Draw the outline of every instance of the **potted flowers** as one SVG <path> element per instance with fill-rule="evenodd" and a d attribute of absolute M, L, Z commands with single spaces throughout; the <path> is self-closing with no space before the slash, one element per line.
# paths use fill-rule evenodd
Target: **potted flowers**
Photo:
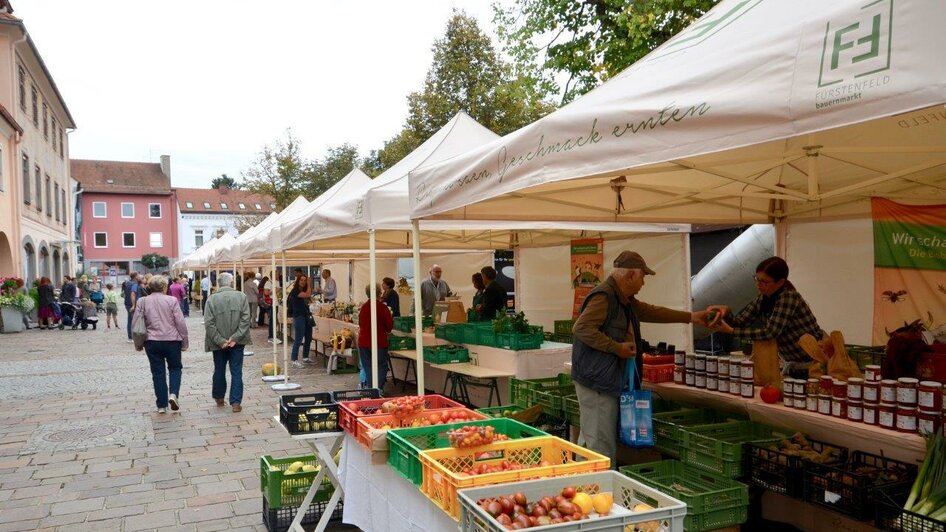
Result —
<path fill-rule="evenodd" d="M 35 308 L 34 299 L 21 291 L 24 283 L 22 279 L 13 277 L 2 277 L 0 281 L 0 325 L 3 333 L 21 332 L 24 328 L 23 317 Z"/>

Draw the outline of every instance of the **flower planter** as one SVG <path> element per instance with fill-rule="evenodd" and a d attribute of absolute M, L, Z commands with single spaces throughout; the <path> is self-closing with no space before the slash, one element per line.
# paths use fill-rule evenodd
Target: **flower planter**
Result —
<path fill-rule="evenodd" d="M 24 326 L 22 318 L 23 314 L 19 309 L 7 306 L 2 306 L 0 309 L 0 315 L 2 315 L 2 333 L 16 333 L 24 330 Z"/>

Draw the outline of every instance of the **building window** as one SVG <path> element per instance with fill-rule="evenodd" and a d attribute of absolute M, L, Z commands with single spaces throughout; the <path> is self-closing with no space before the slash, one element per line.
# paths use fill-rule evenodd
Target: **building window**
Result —
<path fill-rule="evenodd" d="M 195 241 L 195 247 L 201 247 L 204 243 L 204 237 L 202 228 L 197 230 L 196 229 L 194 233 Z"/>
<path fill-rule="evenodd" d="M 92 212 L 93 218 L 105 218 L 107 215 L 106 202 L 92 202 Z"/>
<path fill-rule="evenodd" d="M 63 225 L 67 225 L 68 223 L 67 208 L 68 210 L 69 206 L 66 202 L 65 188 L 64 187 L 60 189 L 62 210 L 62 221 Z"/>
<path fill-rule="evenodd" d="M 43 207 L 42 196 L 42 183 L 41 170 L 38 165 L 34 165 L 35 182 L 36 190 L 36 206 L 37 210 L 41 212 Z"/>
<path fill-rule="evenodd" d="M 95 232 L 94 235 L 94 248 L 108 248 L 107 237 L 107 233 L 101 232 Z"/>
<path fill-rule="evenodd" d="M 124 232 L 122 235 L 123 248 L 131 248 L 135 247 L 135 232 Z"/>
<path fill-rule="evenodd" d="M 244 203 L 240 202 L 238 205 L 240 209 L 244 210 L 246 209 L 246 205 Z"/>
<path fill-rule="evenodd" d="M 45 177 L 45 183 L 46 205 L 47 217 L 52 217 L 52 207 L 51 180 L 48 174 Z"/>
<path fill-rule="evenodd" d="M 186 208 L 191 209 L 193 208 L 193 203 L 191 202 L 186 202 Z"/>
<path fill-rule="evenodd" d="M 255 209 L 257 210 L 261 210 L 262 208 L 260 204 L 258 203 L 255 204 Z"/>
<path fill-rule="evenodd" d="M 19 100 L 20 106 L 24 113 L 27 109 L 27 103 L 25 87 L 25 72 L 22 66 L 18 66 L 18 78 Z"/>
<path fill-rule="evenodd" d="M 29 204 L 31 203 L 32 195 L 30 185 L 29 172 L 30 164 L 29 157 L 24 153 L 22 156 L 22 183 L 24 203 Z"/>
<path fill-rule="evenodd" d="M 205 209 L 209 209 L 211 208 L 211 204 L 209 202 L 205 202 L 204 201 L 203 206 Z"/>
<path fill-rule="evenodd" d="M 227 203 L 221 202 L 220 205 L 221 209 L 225 209 L 224 210 L 228 209 L 228 207 Z"/>
<path fill-rule="evenodd" d="M 61 221 L 61 210 L 60 191 L 58 183 L 54 184 L 55 208 L 55 217 L 56 221 Z"/>
<path fill-rule="evenodd" d="M 129 202 L 121 202 L 121 214 L 122 218 L 134 218 L 134 204 Z"/>
<path fill-rule="evenodd" d="M 57 152 L 57 139 L 56 135 L 57 127 L 57 123 L 54 117 L 51 120 L 52 142 L 53 152 Z"/>
<path fill-rule="evenodd" d="M 59 147 L 59 152 L 61 159 L 64 157 L 64 139 L 62 127 L 58 127 Z"/>
<path fill-rule="evenodd" d="M 151 248 L 163 248 L 163 233 L 159 232 L 150 232 L 149 235 L 149 243 Z"/>
<path fill-rule="evenodd" d="M 31 85 L 31 91 L 32 113 L 32 119 L 34 126 L 39 127 L 38 96 L 37 88 L 33 85 Z"/>
<path fill-rule="evenodd" d="M 43 130 L 44 138 L 48 140 L 49 138 L 49 133 L 48 110 L 48 105 L 44 102 L 42 105 L 42 110 Z"/>
<path fill-rule="evenodd" d="M 4 191 L 4 185 L 3 166 L 4 165 L 0 164 L 0 191 Z M 3 150 L 1 145 L 0 147 L 0 161 L 4 161 L 3 154 Z"/>
<path fill-rule="evenodd" d="M 161 204 L 157 203 L 149 203 L 149 218 L 161 218 Z"/>

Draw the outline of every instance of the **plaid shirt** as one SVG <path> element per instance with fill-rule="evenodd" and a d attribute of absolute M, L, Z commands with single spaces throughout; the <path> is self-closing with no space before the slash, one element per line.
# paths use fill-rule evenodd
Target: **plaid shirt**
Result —
<path fill-rule="evenodd" d="M 761 340 L 776 339 L 780 354 L 785 361 L 802 362 L 812 360 L 798 344 L 798 339 L 807 332 L 819 340 L 823 333 L 808 305 L 796 290 L 786 287 L 778 294 L 772 313 L 767 316 L 762 314 L 761 307 L 763 296 L 760 295 L 729 321 L 734 329 L 733 336 L 740 339 Z M 752 326 L 757 319 L 761 322 L 761 326 Z"/>

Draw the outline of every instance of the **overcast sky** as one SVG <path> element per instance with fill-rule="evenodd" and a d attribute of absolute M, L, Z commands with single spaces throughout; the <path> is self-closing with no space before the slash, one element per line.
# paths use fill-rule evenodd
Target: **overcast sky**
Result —
<path fill-rule="evenodd" d="M 13 0 L 14 14 L 23 19 L 79 128 L 69 135 L 71 158 L 157 162 L 161 154 L 170 154 L 173 186 L 204 187 L 223 172 L 238 179 L 264 146 L 284 137 L 287 127 L 301 141 L 306 158 L 322 157 L 327 147 L 349 142 L 358 146 L 363 156 L 397 133 L 406 119 L 406 94 L 420 88 L 432 59 L 431 46 L 442 35 L 453 8 L 464 9 L 492 36 L 492 0 L 302 1 L 195 0 L 167 2 L 116 0 Z"/>

